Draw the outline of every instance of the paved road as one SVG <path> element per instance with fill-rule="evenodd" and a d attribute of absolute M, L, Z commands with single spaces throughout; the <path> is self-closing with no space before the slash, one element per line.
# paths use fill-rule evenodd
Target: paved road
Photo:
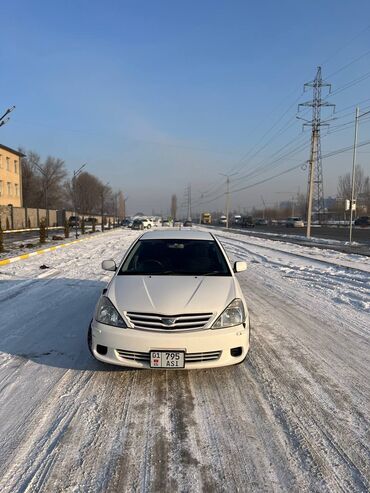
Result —
<path fill-rule="evenodd" d="M 311 240 L 308 243 L 305 237 L 306 232 L 305 228 L 289 228 L 282 226 L 259 226 L 252 228 L 241 228 L 231 227 L 230 230 L 238 230 L 238 233 L 281 241 L 288 241 L 292 243 L 304 245 L 309 244 L 318 248 L 324 249 L 328 248 L 346 253 L 352 253 L 370 256 L 370 228 L 354 228 L 353 233 L 353 245 L 346 244 L 349 235 L 348 228 L 328 227 L 316 227 L 312 228 Z M 333 240 L 333 243 L 326 243 L 315 242 L 315 238 L 329 240 Z M 225 231 L 227 230 L 221 226 L 210 226 L 213 228 Z"/>
<path fill-rule="evenodd" d="M 2 322 L 0 326 L 0 491 L 4 493 L 153 492 L 294 492 L 353 493 L 369 491 L 370 485 L 368 428 L 369 422 L 369 315 L 364 311 L 369 294 L 365 276 L 360 271 L 329 267 L 321 261 L 299 258 L 286 251 L 268 251 L 246 239 L 223 238 L 228 254 L 248 261 L 249 269 L 239 275 L 239 279 L 250 308 L 253 325 L 251 351 L 245 363 L 235 367 L 203 371 L 132 371 L 101 364 L 91 358 L 86 346 L 86 330 L 96 301 L 109 276 L 100 267 L 101 259 L 109 257 L 119 260 L 124 251 L 140 232 L 117 230 L 86 243 L 45 254 L 44 261 L 51 269 L 40 272 L 38 258 L 5 266 L 0 273 L 0 302 Z"/>
<path fill-rule="evenodd" d="M 349 241 L 349 231 L 348 227 L 333 227 L 323 226 L 321 227 L 312 227 L 311 232 L 311 236 L 314 238 L 321 238 L 342 241 Z M 256 226 L 252 230 L 257 233 L 267 232 L 282 235 L 297 235 L 302 237 L 306 235 L 306 228 L 289 228 L 285 226 Z M 353 230 L 353 241 L 370 245 L 370 227 L 366 228 L 355 227 Z"/>

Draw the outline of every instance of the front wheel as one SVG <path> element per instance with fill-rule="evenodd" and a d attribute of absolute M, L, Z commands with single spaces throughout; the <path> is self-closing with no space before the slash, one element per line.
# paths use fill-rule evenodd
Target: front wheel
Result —
<path fill-rule="evenodd" d="M 96 359 L 94 354 L 92 350 L 92 334 L 91 321 L 90 323 L 87 336 L 87 341 L 89 350 L 92 356 Z"/>

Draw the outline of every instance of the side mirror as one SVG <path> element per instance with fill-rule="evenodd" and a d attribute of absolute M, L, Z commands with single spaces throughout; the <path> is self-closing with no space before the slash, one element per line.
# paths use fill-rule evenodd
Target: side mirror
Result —
<path fill-rule="evenodd" d="M 116 264 L 114 260 L 110 259 L 111 260 L 104 260 L 102 263 L 102 268 L 103 270 L 112 271 L 116 271 L 117 269 L 117 268 Z"/>
<path fill-rule="evenodd" d="M 234 264 L 234 272 L 236 273 L 244 271 L 247 269 L 247 265 L 245 261 L 236 261 Z"/>

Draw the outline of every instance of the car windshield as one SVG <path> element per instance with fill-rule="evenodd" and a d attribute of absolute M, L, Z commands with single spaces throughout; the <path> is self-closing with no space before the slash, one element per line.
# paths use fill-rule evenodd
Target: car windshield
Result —
<path fill-rule="evenodd" d="M 143 239 L 136 243 L 119 271 L 118 275 L 149 275 L 218 276 L 231 276 L 231 273 L 221 249 L 215 241 L 211 240 L 171 239 L 163 239 L 147 240 Z"/>

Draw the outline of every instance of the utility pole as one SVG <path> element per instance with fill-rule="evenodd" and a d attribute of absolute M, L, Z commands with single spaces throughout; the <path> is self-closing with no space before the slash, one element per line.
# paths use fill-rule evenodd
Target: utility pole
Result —
<path fill-rule="evenodd" d="M 357 149 L 358 133 L 359 119 L 364 116 L 370 114 L 370 110 L 360 115 L 360 111 L 359 107 L 356 107 L 355 120 L 354 144 L 353 149 L 352 169 L 351 188 L 350 213 L 349 238 L 349 242 L 352 243 L 352 234 L 353 224 L 352 226 L 353 218 L 353 213 L 356 207 L 355 188 L 356 165 Z"/>
<path fill-rule="evenodd" d="M 312 107 L 312 118 L 310 121 L 297 116 L 297 118 L 305 120 L 303 127 L 307 126 L 311 126 L 311 147 L 309 163 L 309 176 L 308 191 L 307 214 L 307 230 L 306 235 L 308 239 L 311 233 L 311 229 L 312 213 L 314 213 L 321 222 L 324 212 L 323 172 L 322 167 L 321 147 L 320 130 L 323 125 L 328 126 L 327 122 L 321 121 L 321 107 L 335 107 L 335 105 L 323 100 L 321 95 L 322 87 L 328 87 L 330 94 L 331 84 L 324 82 L 321 73 L 321 67 L 318 67 L 314 81 L 304 84 L 304 90 L 311 87 L 313 91 L 313 96 L 312 100 L 298 105 L 298 112 L 301 107 Z"/>
<path fill-rule="evenodd" d="M 226 223 L 226 229 L 230 228 L 229 227 L 229 219 L 230 199 L 230 192 L 229 188 L 230 184 L 230 177 L 235 175 L 238 173 L 236 172 L 231 174 L 218 173 L 221 175 L 225 177 L 226 177 Z"/>
<path fill-rule="evenodd" d="M 263 207 L 263 219 L 265 219 L 266 204 L 264 200 L 262 195 L 261 194 L 261 198 L 263 205 L 264 209 Z"/>
<path fill-rule="evenodd" d="M 350 222 L 349 235 L 349 239 L 350 245 L 352 242 L 352 233 L 353 211 L 354 207 L 355 187 L 355 169 L 356 165 L 357 145 L 358 131 L 359 109 L 358 105 L 356 108 L 355 121 L 354 144 L 353 149 L 352 170 L 351 189 L 350 212 Z"/>
<path fill-rule="evenodd" d="M 188 191 L 187 206 L 187 220 L 190 221 L 191 221 L 191 184 L 189 184 L 187 191 Z"/>
<path fill-rule="evenodd" d="M 81 174 L 82 170 L 86 165 L 88 163 L 84 163 L 81 167 L 76 170 L 73 171 L 72 186 L 73 202 L 74 208 L 75 228 L 75 234 L 76 240 L 78 237 L 78 225 L 76 213 L 77 205 L 77 198 L 76 181 L 77 177 Z"/>

